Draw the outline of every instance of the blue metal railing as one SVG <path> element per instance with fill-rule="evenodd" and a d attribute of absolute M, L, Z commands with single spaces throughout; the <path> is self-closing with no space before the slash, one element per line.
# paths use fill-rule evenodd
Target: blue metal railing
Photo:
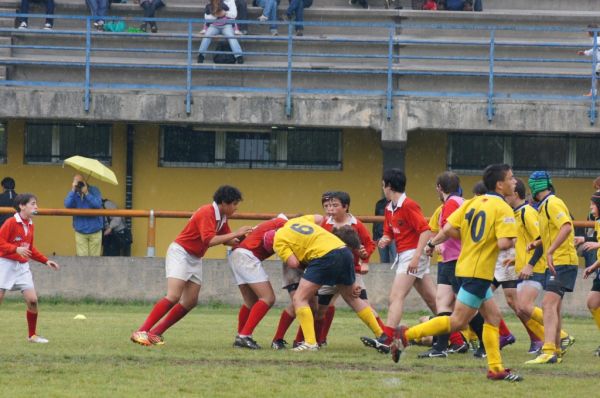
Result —
<path fill-rule="evenodd" d="M 252 35 L 235 37 L 243 43 L 278 42 L 286 46 L 285 51 L 243 51 L 244 56 L 256 56 L 265 59 L 280 58 L 285 64 L 247 63 L 243 65 L 209 64 L 194 64 L 194 41 L 199 41 L 203 36 L 193 34 L 194 28 L 206 23 L 203 19 L 124 17 L 106 17 L 111 20 L 133 22 L 155 21 L 183 27 L 176 31 L 158 35 L 168 40 L 185 41 L 185 49 L 162 48 L 157 40 L 151 42 L 155 47 L 120 45 L 111 46 L 105 41 L 100 45 L 95 43 L 99 38 L 131 39 L 155 35 L 126 32 L 95 32 L 92 28 L 93 16 L 53 15 L 55 21 L 82 21 L 82 28 L 46 30 L 0 28 L 0 34 L 41 34 L 84 39 L 85 45 L 0 44 L 0 49 L 43 51 L 50 51 L 60 56 L 66 53 L 84 55 L 82 60 L 6 57 L 0 58 L 0 65 L 21 66 L 33 65 L 77 68 L 84 71 L 84 82 L 68 81 L 32 81 L 12 80 L 0 81 L 1 86 L 45 86 L 82 88 L 84 92 L 84 108 L 86 112 L 90 110 L 91 94 L 94 89 L 136 89 L 185 91 L 185 109 L 189 115 L 192 111 L 193 92 L 209 91 L 278 94 L 285 95 L 285 113 L 290 118 L 293 111 L 293 96 L 299 94 L 372 96 L 385 99 L 385 111 L 388 121 L 393 117 L 393 99 L 400 96 L 453 97 L 483 99 L 487 101 L 486 114 L 488 121 L 492 121 L 495 114 L 495 99 L 590 101 L 588 120 L 594 125 L 597 118 L 597 81 L 598 29 L 593 29 L 592 59 L 517 57 L 496 56 L 498 49 L 513 47 L 528 49 L 560 49 L 589 46 L 583 43 L 546 40 L 535 42 L 511 39 L 498 39 L 497 32 L 555 32 L 562 34 L 586 32 L 591 29 L 554 26 L 526 26 L 402 23 L 317 22 L 305 21 L 301 25 L 323 29 L 351 29 L 368 33 L 343 36 L 294 37 L 295 22 L 275 22 L 237 21 L 255 26 L 283 25 L 287 32 L 283 36 Z M 501 78 L 590 80 L 592 93 L 589 98 L 582 95 L 500 92 L 496 90 L 495 80 Z M 115 81 L 92 82 L 92 70 L 109 69 L 168 70 L 185 72 L 185 84 L 163 84 L 119 83 Z M 285 87 L 261 87 L 250 83 L 243 86 L 194 85 L 194 76 L 206 71 L 285 74 Z M 400 90 L 401 78 L 406 77 L 444 77 L 487 78 L 487 91 Z M 385 83 L 377 89 L 377 81 L 369 86 L 376 88 L 347 89 L 346 78 L 332 87 L 307 87 L 307 83 L 294 85 L 294 77 L 300 74 L 385 78 Z M 470 39 L 412 39 L 406 34 L 397 34 L 411 29 L 415 30 L 487 32 L 490 37 Z M 533 63 L 542 65 L 583 64 L 591 65 L 591 73 L 570 69 L 563 71 L 546 71 L 540 66 L 535 72 L 498 70 L 497 64 L 514 66 L 520 63 Z M 159 63 L 126 62 L 121 58 L 93 59 L 93 55 L 109 53 L 107 52 L 182 56 Z M 428 48 L 476 47 L 487 48 L 484 56 L 425 54 Z M 426 62 L 436 62 L 443 66 L 453 61 L 484 65 L 486 69 L 470 70 L 432 67 Z M 344 51 L 320 52 L 304 50 L 300 44 L 327 44 Z M 44 14 L 30 14 L 0 13 L 0 18 L 46 18 Z M 404 55 L 403 48 L 420 46 L 424 54 Z M 357 45 L 381 48 L 380 52 L 361 52 Z M 307 65 L 297 58 L 319 59 L 324 63 Z M 410 61 L 420 61 L 424 63 L 411 66 Z M 207 51 L 206 54 L 222 54 L 218 51 Z M 375 64 L 364 64 L 370 60 Z"/>

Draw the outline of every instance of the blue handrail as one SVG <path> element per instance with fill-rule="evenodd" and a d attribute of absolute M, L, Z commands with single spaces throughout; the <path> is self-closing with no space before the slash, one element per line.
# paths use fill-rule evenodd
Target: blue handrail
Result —
<path fill-rule="evenodd" d="M 363 29 L 369 35 L 354 38 L 330 36 L 294 37 L 296 22 L 260 22 L 253 20 L 238 22 L 256 26 L 278 25 L 287 28 L 287 34 L 275 37 L 264 35 L 235 36 L 237 40 L 247 43 L 271 42 L 285 44 L 287 49 L 278 51 L 243 51 L 243 56 L 259 56 L 263 59 L 280 58 L 286 63 L 230 65 L 194 64 L 193 41 L 205 37 L 194 33 L 194 27 L 207 22 L 200 18 L 157 18 L 109 16 L 109 20 L 166 22 L 186 26 L 183 31 L 154 35 L 132 32 L 96 32 L 92 30 L 93 16 L 65 15 L 52 15 L 55 20 L 78 20 L 84 23 L 81 29 L 58 29 L 50 32 L 39 29 L 20 30 L 11 28 L 0 28 L 0 33 L 38 34 L 64 36 L 83 39 L 84 44 L 77 45 L 0 44 L 0 49 L 54 51 L 62 56 L 58 61 L 36 58 L 10 57 L 0 58 L 0 65 L 26 66 L 33 65 L 75 68 L 84 68 L 84 82 L 1 80 L 1 86 L 62 87 L 74 87 L 84 89 L 84 110 L 89 112 L 92 90 L 103 88 L 166 90 L 184 92 L 186 113 L 192 113 L 193 92 L 206 91 L 285 94 L 285 113 L 289 119 L 292 115 L 294 95 L 304 94 L 373 96 L 385 98 L 387 119 L 392 120 L 393 98 L 408 96 L 439 97 L 458 97 L 486 99 L 486 118 L 491 122 L 495 114 L 495 100 L 508 98 L 541 100 L 548 99 L 590 102 L 589 119 L 593 126 L 597 118 L 597 101 L 598 29 L 552 26 L 501 25 L 389 22 L 336 22 L 303 21 L 306 27 Z M 563 43 L 554 38 L 538 42 L 519 41 L 512 38 L 498 38 L 498 31 L 579 33 L 593 31 L 592 59 L 518 57 L 496 56 L 497 49 L 509 47 L 538 48 L 570 48 L 588 46 L 583 42 L 576 42 L 571 39 Z M 510 93 L 496 92 L 495 83 L 496 78 L 589 80 L 592 87 L 590 97 L 562 94 Z M 417 76 L 488 78 L 487 92 L 428 91 L 394 89 L 394 80 L 404 76 Z M 91 78 L 94 69 L 110 69 L 120 70 L 133 69 L 185 71 L 185 84 L 152 84 L 104 82 L 93 82 Z M 285 74 L 285 87 L 233 86 L 194 85 L 194 72 L 209 71 Z M 345 84 L 332 87 L 299 87 L 294 77 L 300 74 L 343 76 L 361 76 L 385 79 L 385 87 L 376 88 L 380 80 L 373 80 L 372 88 L 347 89 Z M 475 38 L 443 40 L 438 39 L 411 39 L 405 32 L 412 30 L 456 30 L 489 32 L 489 39 Z M 430 46 L 463 46 L 487 48 L 485 56 L 429 54 L 403 54 L 404 48 L 418 46 L 426 49 Z M 119 57 L 114 63 L 108 59 L 94 59 L 92 55 L 106 52 L 163 54 L 181 58 L 142 63 L 136 60 L 125 62 Z M 176 45 L 162 49 L 158 40 L 151 41 L 157 46 L 146 47 L 130 43 L 125 46 L 93 45 L 98 38 L 133 39 L 153 37 L 173 40 Z M 525 65 L 522 70 L 515 70 L 514 66 L 525 63 L 552 65 L 573 64 L 592 64 L 592 73 L 536 69 L 530 73 Z M 427 66 L 428 61 L 438 62 L 440 66 L 449 61 L 465 61 L 474 67 L 469 70 L 449 70 Z M 318 52 L 314 49 L 308 50 L 301 45 L 318 43 L 332 45 L 333 51 Z M 0 18 L 28 17 L 33 18 L 46 18 L 45 14 L 0 13 Z M 323 62 L 306 65 L 297 63 L 300 57 L 316 59 Z M 366 52 L 357 49 L 358 44 L 382 50 Z M 335 64 L 328 60 L 343 59 L 353 63 Z M 424 64 L 410 65 L 411 61 L 424 61 Z M 218 51 L 207 51 L 206 54 L 223 54 Z M 73 59 L 66 58 L 65 53 L 73 54 Z M 363 64 L 365 60 L 376 61 L 368 65 Z M 509 63 L 511 67 L 501 68 Z"/>

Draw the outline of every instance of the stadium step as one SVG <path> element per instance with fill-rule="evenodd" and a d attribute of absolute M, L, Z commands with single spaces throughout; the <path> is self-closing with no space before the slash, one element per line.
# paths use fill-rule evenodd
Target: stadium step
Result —
<path fill-rule="evenodd" d="M 0 47 L 0 57 L 6 58 L 10 58 L 11 56 L 11 49 L 9 48 Z M 0 69 L 0 80 L 6 80 L 7 78 L 7 67 L 1 64 Z M 0 37 L 0 46 L 6 46 L 11 44 L 11 38 L 9 37 Z"/>

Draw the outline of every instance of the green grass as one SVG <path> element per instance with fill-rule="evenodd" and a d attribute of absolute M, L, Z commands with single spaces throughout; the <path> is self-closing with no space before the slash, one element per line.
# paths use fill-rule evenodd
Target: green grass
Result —
<path fill-rule="evenodd" d="M 234 349 L 232 345 L 237 319 L 237 309 L 219 305 L 199 307 L 165 334 L 166 344 L 161 347 L 143 347 L 129 342 L 130 332 L 142 322 L 152 306 L 146 304 L 63 302 L 57 299 L 40 303 L 39 333 L 50 339 L 50 344 L 40 345 L 26 343 L 25 307 L 23 302 L 7 301 L 0 306 L 0 397 L 138 397 L 198 396 L 207 397 L 339 397 L 451 397 L 540 397 L 595 396 L 597 392 L 596 378 L 600 365 L 600 358 L 591 355 L 600 341 L 600 335 L 590 318 L 567 318 L 563 325 L 578 339 L 560 365 L 526 366 L 528 342 L 524 330 L 513 316 L 507 322 L 519 341 L 503 351 L 506 366 L 519 370 L 526 380 L 518 384 L 486 381 L 485 376 L 485 361 L 474 359 L 471 354 L 451 356 L 447 359 L 415 359 L 422 347 L 411 347 L 403 356 L 399 364 L 392 363 L 391 359 L 362 346 L 357 337 L 370 334 L 352 312 L 338 310 L 329 338 L 330 346 L 320 351 L 300 353 L 273 351 L 268 347 L 281 310 L 273 309 L 258 327 L 254 337 L 265 349 L 258 351 Z M 404 318 L 407 324 L 414 324 L 418 314 L 409 314 Z M 72 320 L 80 312 L 88 317 L 85 321 Z M 288 333 L 288 341 L 292 341 L 296 327 L 295 323 Z"/>

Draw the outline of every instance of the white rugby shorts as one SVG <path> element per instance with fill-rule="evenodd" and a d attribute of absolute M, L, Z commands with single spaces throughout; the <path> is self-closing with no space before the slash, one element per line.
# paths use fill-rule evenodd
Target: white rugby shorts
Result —
<path fill-rule="evenodd" d="M 185 281 L 190 281 L 199 285 L 202 283 L 202 259 L 188 253 L 183 247 L 173 241 L 168 248 L 166 256 L 166 277 L 178 279 Z"/>
<path fill-rule="evenodd" d="M 10 291 L 12 290 L 19 291 L 34 289 L 33 279 L 28 262 L 24 263 L 9 259 L 0 257 L 0 289 Z"/>
<path fill-rule="evenodd" d="M 395 261 L 392 265 L 392 269 L 396 266 L 396 275 L 403 274 L 407 274 L 408 266 L 414 255 L 417 249 L 409 249 L 397 254 Z M 418 268 L 416 273 L 409 274 L 420 279 L 422 279 L 425 275 L 430 273 L 430 258 L 425 254 L 423 252 L 419 258 L 418 264 Z"/>
<path fill-rule="evenodd" d="M 498 282 L 504 282 L 509 281 L 518 280 L 518 276 L 515 271 L 515 265 L 505 266 L 503 265 L 505 260 L 515 258 L 515 252 L 513 248 L 506 250 L 501 250 L 496 261 L 494 277 Z"/>
<path fill-rule="evenodd" d="M 292 268 L 288 267 L 285 263 L 282 263 L 282 288 L 286 288 L 291 285 L 299 283 L 305 270 L 298 268 Z"/>
<path fill-rule="evenodd" d="M 257 283 L 264 282 L 269 280 L 268 276 L 264 269 L 260 260 L 249 250 L 242 248 L 235 248 L 228 257 L 229 265 L 237 285 Z"/>

